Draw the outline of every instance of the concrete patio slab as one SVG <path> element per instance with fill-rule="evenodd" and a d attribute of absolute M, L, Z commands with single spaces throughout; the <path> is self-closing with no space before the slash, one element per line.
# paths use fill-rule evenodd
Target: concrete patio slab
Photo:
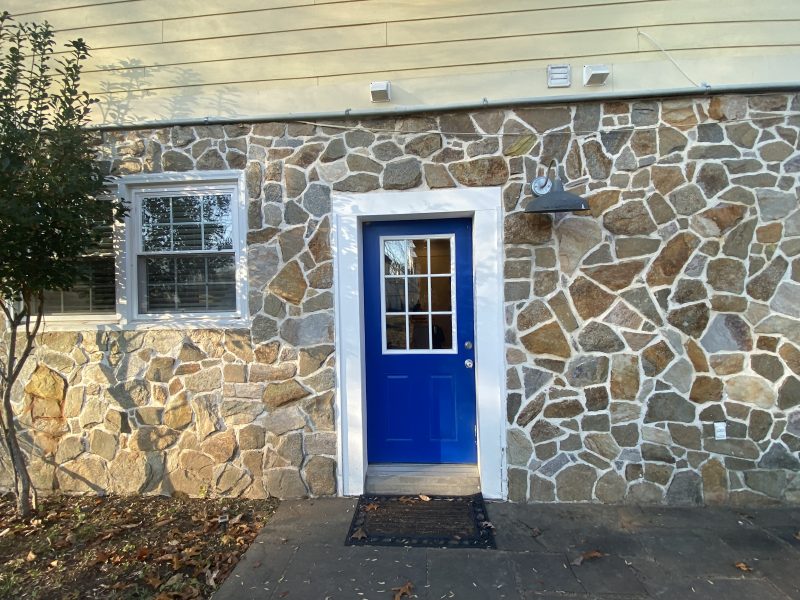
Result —
<path fill-rule="evenodd" d="M 488 503 L 488 514 L 496 529 L 498 550 L 368 547 L 344 546 L 345 538 L 356 503 L 352 498 L 285 501 L 215 596 L 213 600 L 340 600 L 393 598 L 393 590 L 411 581 L 416 599 L 578 600 L 714 599 L 755 598 L 762 600 L 785 600 L 800 598 L 800 544 L 794 536 L 800 529 L 800 512 L 796 508 L 761 510 L 712 509 L 585 505 L 543 505 Z M 595 549 L 605 556 L 580 562 L 578 556 Z M 743 560 L 753 571 L 744 573 L 734 565 Z"/>

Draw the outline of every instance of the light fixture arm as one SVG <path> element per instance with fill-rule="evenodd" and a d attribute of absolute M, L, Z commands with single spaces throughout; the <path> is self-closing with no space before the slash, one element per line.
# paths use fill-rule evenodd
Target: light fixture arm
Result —
<path fill-rule="evenodd" d="M 540 197 L 554 190 L 559 188 L 563 189 L 563 183 L 561 183 L 558 169 L 559 165 L 556 158 L 551 158 L 547 167 L 544 175 L 535 177 L 531 184 L 531 190 L 534 196 Z M 550 172 L 553 167 L 555 167 L 555 174 L 552 180 L 550 177 Z"/>

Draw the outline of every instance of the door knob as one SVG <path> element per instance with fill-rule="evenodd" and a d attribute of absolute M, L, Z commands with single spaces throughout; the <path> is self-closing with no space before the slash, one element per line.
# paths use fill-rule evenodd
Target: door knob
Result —
<path fill-rule="evenodd" d="M 469 359 L 466 359 L 464 365 L 465 363 L 465 367 L 469 369 L 472 369 L 474 365 L 473 360 Z"/>

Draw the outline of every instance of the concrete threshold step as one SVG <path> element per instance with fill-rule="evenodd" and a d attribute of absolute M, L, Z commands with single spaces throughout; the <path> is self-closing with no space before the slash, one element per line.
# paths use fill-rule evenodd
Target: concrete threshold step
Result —
<path fill-rule="evenodd" d="M 432 495 L 470 495 L 480 492 L 480 479 L 477 465 L 450 464 L 372 464 L 368 466 L 365 489 L 368 494 L 405 495 L 427 494 Z"/>

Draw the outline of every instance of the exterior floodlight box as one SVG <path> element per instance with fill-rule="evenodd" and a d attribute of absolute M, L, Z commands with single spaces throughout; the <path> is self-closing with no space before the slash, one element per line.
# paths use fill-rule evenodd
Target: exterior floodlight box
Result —
<path fill-rule="evenodd" d="M 376 81 L 370 83 L 370 93 L 372 102 L 389 102 L 391 98 L 390 87 L 390 81 Z"/>
<path fill-rule="evenodd" d="M 596 65 L 585 65 L 583 69 L 583 86 L 601 86 L 605 84 L 610 74 L 610 69 L 607 65 L 600 64 Z"/>

